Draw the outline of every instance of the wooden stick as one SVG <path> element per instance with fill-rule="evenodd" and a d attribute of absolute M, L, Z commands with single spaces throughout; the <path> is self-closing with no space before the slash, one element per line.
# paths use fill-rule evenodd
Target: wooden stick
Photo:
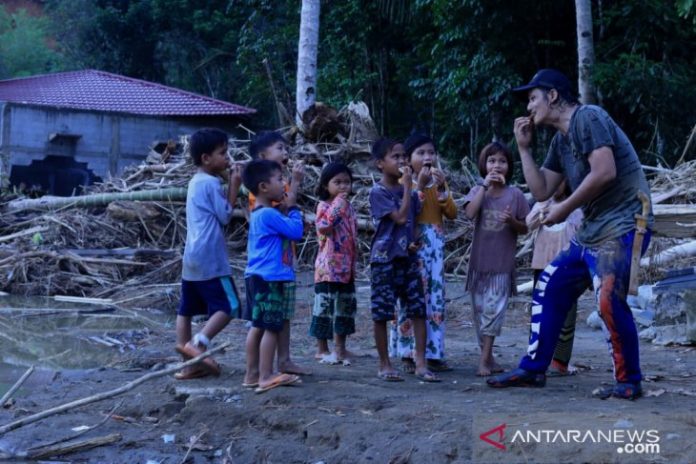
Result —
<path fill-rule="evenodd" d="M 102 425 L 112 418 L 116 410 L 123 404 L 123 400 L 121 400 L 110 410 L 100 422 L 91 426 L 85 428 L 69 436 L 30 448 L 23 455 L 29 456 L 40 450 L 55 446 L 59 444 L 74 440 L 83 435 L 94 430 Z"/>
<path fill-rule="evenodd" d="M 16 390 L 18 390 L 21 386 L 34 371 L 35 367 L 32 365 L 3 396 L 0 400 L 0 408 L 4 407 L 5 403 L 9 400 Z"/>
<path fill-rule="evenodd" d="M 45 226 L 37 226 L 26 230 L 18 232 L 8 235 L 0 237 L 0 242 L 9 241 L 22 236 L 31 235 L 49 230 L 49 227 Z"/>
<path fill-rule="evenodd" d="M 93 448 L 120 441 L 123 437 L 118 432 L 104 436 L 91 438 L 75 442 L 71 442 L 37 450 L 28 456 L 31 459 L 39 459 L 54 456 L 68 454 Z"/>
<path fill-rule="evenodd" d="M 133 389 L 139 385 L 152 379 L 168 375 L 184 368 L 195 364 L 199 362 L 203 359 L 225 349 L 231 345 L 231 342 L 227 342 L 192 359 L 160 371 L 152 372 L 130 382 L 118 388 L 80 399 L 25 417 L 0 427 L 0 436 L 8 432 L 56 414 L 60 413 L 95 402 L 122 394 Z"/>

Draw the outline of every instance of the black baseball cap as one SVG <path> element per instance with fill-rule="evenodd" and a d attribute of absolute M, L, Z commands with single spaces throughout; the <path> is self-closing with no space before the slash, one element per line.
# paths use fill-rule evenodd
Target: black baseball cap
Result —
<path fill-rule="evenodd" d="M 554 69 L 541 69 L 536 73 L 528 84 L 521 86 L 512 89 L 512 92 L 517 94 L 528 91 L 535 88 L 549 89 L 556 89 L 561 96 L 566 100 L 571 101 L 577 101 L 577 98 L 572 90 L 570 82 L 566 75 L 559 71 Z"/>

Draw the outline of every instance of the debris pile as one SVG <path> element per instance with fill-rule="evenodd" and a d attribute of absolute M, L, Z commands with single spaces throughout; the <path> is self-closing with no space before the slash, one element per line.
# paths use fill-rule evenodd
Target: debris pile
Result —
<path fill-rule="evenodd" d="M 148 298 L 177 297 L 183 247 L 186 233 L 185 208 L 186 185 L 196 169 L 187 157 L 187 137 L 153 144 L 145 163 L 127 168 L 120 178 L 112 178 L 90 188 L 86 195 L 78 197 L 44 197 L 37 199 L 4 199 L 0 221 L 0 290 L 20 295 L 71 295 L 96 298 L 109 298 L 118 303 L 141 305 Z M 313 264 L 317 249 L 313 220 L 317 202 L 315 191 L 322 164 L 341 159 L 351 167 L 355 180 L 352 201 L 359 219 L 359 245 L 362 273 L 366 268 L 372 228 L 369 211 L 369 190 L 380 176 L 370 161 L 370 148 L 378 134 L 365 103 L 353 103 L 339 112 L 322 105 L 305 114 L 303 120 L 306 130 L 300 134 L 295 127 L 287 133 L 291 142 L 291 160 L 305 160 L 306 170 L 299 200 L 306 221 L 306 233 L 297 248 L 299 266 Z M 650 254 L 644 258 L 643 280 L 654 280 L 667 267 L 693 265 L 696 246 L 688 242 L 686 251 L 666 251 L 673 246 L 685 246 L 683 237 L 696 237 L 696 185 L 696 161 L 690 161 L 673 169 L 653 168 L 652 190 L 657 220 Z M 463 276 L 466 272 L 473 227 L 461 211 L 464 195 L 476 181 L 476 169 L 468 159 L 445 166 L 445 159 L 453 158 L 443 153 L 443 166 L 447 172 L 449 187 L 461 212 L 457 219 L 446 223 L 445 269 L 447 274 Z M 227 230 L 229 255 L 234 269 L 243 270 L 246 260 L 246 198 L 241 198 L 241 205 Z M 229 155 L 236 163 L 249 161 L 248 139 L 230 139 Z M 528 264 L 531 248 L 531 236 L 521 239 L 518 260 L 520 268 Z"/>

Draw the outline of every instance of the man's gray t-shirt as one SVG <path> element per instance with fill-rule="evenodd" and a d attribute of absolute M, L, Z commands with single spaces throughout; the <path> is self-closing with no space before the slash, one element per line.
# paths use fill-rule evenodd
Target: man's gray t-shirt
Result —
<path fill-rule="evenodd" d="M 572 191 L 576 190 L 590 171 L 589 156 L 596 148 L 607 147 L 612 149 L 616 168 L 616 177 L 608 187 L 594 199 L 582 206 L 584 220 L 576 235 L 577 240 L 584 246 L 595 246 L 606 240 L 616 238 L 634 229 L 636 224 L 634 215 L 642 213 L 642 205 L 637 196 L 638 190 L 642 191 L 649 197 L 650 193 L 648 184 L 637 155 L 627 136 L 606 112 L 598 106 L 586 105 L 579 107 L 572 116 L 567 136 L 557 131 L 550 145 L 543 168 L 559 173 L 564 174 Z M 654 219 L 650 210 L 650 225 Z"/>
<path fill-rule="evenodd" d="M 231 275 L 225 240 L 223 233 L 223 228 L 231 219 L 233 210 L 223 192 L 220 179 L 203 172 L 197 172 L 189 182 L 188 187 L 186 205 L 186 215 L 187 231 L 182 268 L 182 278 L 191 281 L 201 281 Z"/>

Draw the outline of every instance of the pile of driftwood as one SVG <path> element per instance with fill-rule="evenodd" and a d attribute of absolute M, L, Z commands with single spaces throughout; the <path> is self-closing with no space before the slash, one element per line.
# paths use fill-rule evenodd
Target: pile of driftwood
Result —
<path fill-rule="evenodd" d="M 16 199 L 4 204 L 0 224 L 0 290 L 15 294 L 36 295 L 73 295 L 109 300 L 116 303 L 140 305 L 150 297 L 161 299 L 163 294 L 175 299 L 177 292 L 173 286 L 179 282 L 183 247 L 186 233 L 185 208 L 186 185 L 195 170 L 187 156 L 187 138 L 155 144 L 144 163 L 127 169 L 120 178 L 113 178 L 93 187 L 85 196 L 64 198 Z M 313 223 L 317 199 L 314 193 L 322 164 L 334 160 L 344 160 L 353 170 L 355 181 L 352 201 L 358 215 L 361 268 L 364 273 L 372 231 L 368 199 L 369 191 L 379 175 L 370 161 L 370 148 L 377 134 L 365 104 L 353 104 L 340 112 L 320 105 L 304 117 L 304 132 L 288 131 L 288 137 L 293 141 L 291 158 L 304 160 L 307 166 L 299 200 L 306 221 L 306 233 L 297 247 L 299 265 L 312 266 L 317 251 L 316 236 Z M 695 247 L 683 238 L 696 236 L 696 184 L 696 161 L 683 163 L 673 170 L 649 167 L 657 219 L 655 235 L 667 238 L 653 240 L 652 255 L 643 262 L 651 275 L 657 274 L 661 268 L 694 263 Z M 447 241 L 445 255 L 447 274 L 463 276 L 466 272 L 473 228 L 460 209 L 458 219 L 446 223 Z M 234 269 L 242 270 L 246 262 L 246 199 L 241 197 L 240 206 L 227 230 L 229 255 Z M 464 196 L 476 179 L 476 169 L 465 161 L 460 165 L 444 166 L 455 201 L 461 208 Z M 248 161 L 248 140 L 231 139 L 229 155 L 237 162 Z M 520 239 L 518 258 L 521 268 L 527 264 L 531 250 L 531 237 Z"/>

